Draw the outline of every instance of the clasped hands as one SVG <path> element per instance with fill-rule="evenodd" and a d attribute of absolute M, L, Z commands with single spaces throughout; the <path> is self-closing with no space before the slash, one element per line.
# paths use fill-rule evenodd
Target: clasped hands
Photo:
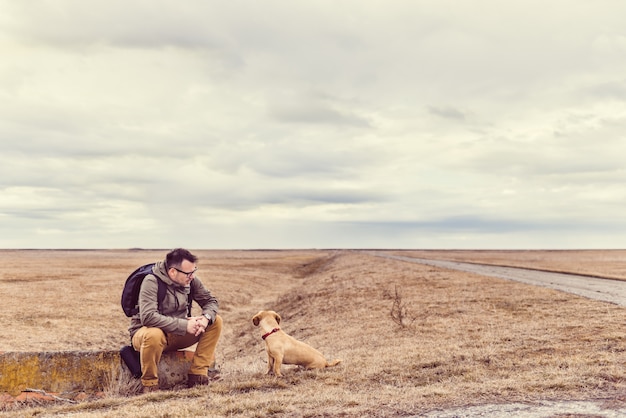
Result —
<path fill-rule="evenodd" d="M 187 332 L 196 336 L 201 335 L 199 334 L 204 333 L 209 324 L 208 325 L 209 320 L 203 316 L 199 316 L 195 317 L 188 317 L 187 320 L 188 320 L 187 327 Z"/>

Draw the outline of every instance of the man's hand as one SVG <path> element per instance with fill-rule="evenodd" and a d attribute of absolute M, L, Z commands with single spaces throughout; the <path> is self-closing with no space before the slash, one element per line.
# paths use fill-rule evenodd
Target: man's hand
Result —
<path fill-rule="evenodd" d="M 205 332 L 208 325 L 208 319 L 203 316 L 197 317 L 188 317 L 187 320 L 188 320 L 187 327 L 187 332 L 196 336 L 200 335 L 201 333 Z"/>

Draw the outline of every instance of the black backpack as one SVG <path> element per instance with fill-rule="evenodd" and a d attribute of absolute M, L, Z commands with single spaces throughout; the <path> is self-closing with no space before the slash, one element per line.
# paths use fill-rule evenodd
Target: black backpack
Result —
<path fill-rule="evenodd" d="M 139 312 L 138 299 L 142 282 L 146 275 L 153 274 L 152 269 L 155 263 L 149 263 L 138 268 L 127 278 L 122 292 L 121 301 L 122 308 L 127 317 L 131 317 L 135 315 Z M 160 306 L 165 297 L 167 286 L 164 282 L 157 277 L 158 290 L 157 293 L 157 304 Z M 192 298 L 192 293 L 190 292 L 188 299 L 188 316 L 191 316 Z"/>

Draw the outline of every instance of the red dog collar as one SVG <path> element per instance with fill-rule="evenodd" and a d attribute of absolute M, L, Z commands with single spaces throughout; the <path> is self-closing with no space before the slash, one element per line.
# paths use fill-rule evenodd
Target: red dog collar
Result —
<path fill-rule="evenodd" d="M 274 328 L 273 330 L 263 335 L 262 338 L 264 340 L 269 336 L 274 333 L 280 330 L 280 328 Z"/>

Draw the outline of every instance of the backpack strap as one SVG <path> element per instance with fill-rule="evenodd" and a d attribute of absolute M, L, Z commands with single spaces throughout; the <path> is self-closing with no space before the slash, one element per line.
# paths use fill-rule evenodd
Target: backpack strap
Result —
<path fill-rule="evenodd" d="M 159 278 L 155 275 L 156 280 L 158 285 L 157 296 L 157 304 L 159 313 L 162 313 L 161 308 L 162 303 L 165 297 L 167 289 L 167 285 Z"/>
<path fill-rule="evenodd" d="M 157 301 L 159 313 L 161 313 L 161 307 L 162 303 L 165 298 L 167 287 L 166 283 L 156 276 L 155 276 L 158 286 L 157 297 Z M 190 291 L 188 295 L 188 310 L 187 308 L 188 317 L 191 317 L 192 304 L 193 300 L 193 286 L 190 286 Z"/>
<path fill-rule="evenodd" d="M 193 285 L 190 285 L 190 291 L 188 295 L 188 317 L 191 317 L 192 304 L 193 300 L 193 289 L 194 289 Z"/>

